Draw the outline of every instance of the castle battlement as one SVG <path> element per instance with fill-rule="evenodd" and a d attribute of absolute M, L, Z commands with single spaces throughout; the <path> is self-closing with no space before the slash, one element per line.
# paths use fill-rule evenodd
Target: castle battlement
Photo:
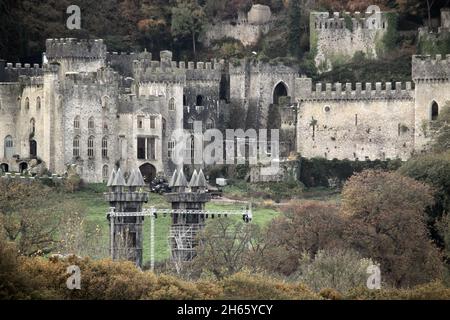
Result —
<path fill-rule="evenodd" d="M 44 77 L 42 76 L 30 76 L 32 77 L 26 76 L 20 76 L 19 79 L 19 81 L 22 85 L 27 86 L 43 86 L 44 82 Z"/>
<path fill-rule="evenodd" d="M 81 40 L 73 38 L 63 38 L 59 39 L 46 39 L 46 55 L 48 59 L 63 58 L 95 59 L 105 59 L 107 51 L 103 39 L 81 39 Z"/>
<path fill-rule="evenodd" d="M 438 80 L 443 81 L 449 81 L 450 77 L 450 54 L 447 54 L 445 57 L 439 54 L 434 56 L 428 55 L 414 55 L 412 59 L 412 78 L 416 81 Z"/>
<path fill-rule="evenodd" d="M 386 29 L 388 25 L 387 24 L 387 20 L 385 17 L 385 12 L 380 13 L 382 24 L 378 26 L 374 24 L 376 22 L 373 17 L 373 13 L 367 12 L 368 13 L 354 12 L 353 13 L 347 12 L 342 12 L 344 13 L 336 12 L 332 13 L 328 12 L 312 12 L 310 16 L 311 18 L 311 25 L 313 29 L 320 30 L 335 30 L 348 29 L 348 19 L 350 18 L 352 23 L 351 27 L 353 31 L 356 29 L 370 29 L 374 30 L 379 29 Z"/>
<path fill-rule="evenodd" d="M 76 84 L 101 84 L 112 83 L 117 82 L 119 78 L 119 73 L 110 68 L 103 68 L 105 69 L 100 69 L 96 72 L 66 72 L 65 76 L 65 80 L 71 82 L 75 85 Z"/>
<path fill-rule="evenodd" d="M 406 100 L 410 100 L 414 98 L 413 82 L 405 82 L 407 83 L 397 82 L 393 83 L 389 82 L 385 83 L 378 82 L 374 84 L 372 83 L 344 83 L 346 84 L 338 83 L 316 83 L 314 87 L 312 87 L 312 81 L 307 82 L 303 81 L 305 84 L 311 86 L 302 91 L 307 95 L 302 99 L 306 101 L 327 100 Z"/>
<path fill-rule="evenodd" d="M 2 81 L 15 82 L 19 81 L 19 78 L 22 77 L 43 76 L 43 67 L 42 69 L 38 63 L 33 65 L 26 63 L 27 64 L 15 63 L 16 64 L 10 63 L 6 63 L 0 73 L 1 74 L 0 79 L 4 79 Z"/>
<path fill-rule="evenodd" d="M 145 53 L 145 55 L 141 55 L 138 59 L 133 61 L 133 72 L 135 77 L 138 82 L 184 82 L 187 78 L 190 80 L 220 80 L 220 75 L 224 65 L 224 61 L 195 62 L 191 61 L 188 62 L 182 61 L 177 62 L 172 60 L 172 52 L 168 51 L 163 51 L 160 53 L 161 61 L 151 60 L 151 53 Z"/>

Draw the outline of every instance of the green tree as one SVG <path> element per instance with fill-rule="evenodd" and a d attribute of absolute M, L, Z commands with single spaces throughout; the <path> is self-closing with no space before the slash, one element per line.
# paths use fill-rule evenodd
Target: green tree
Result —
<path fill-rule="evenodd" d="M 289 52 L 293 57 L 298 57 L 300 53 L 300 48 L 302 32 L 301 23 L 301 10 L 299 1 L 294 0 L 289 1 L 288 14 L 288 46 Z"/>
<path fill-rule="evenodd" d="M 201 6 L 199 6 L 196 0 L 177 0 L 177 6 L 172 9 L 172 20 L 171 29 L 173 36 L 182 38 L 187 37 L 191 37 L 193 50 L 194 55 L 196 55 L 196 44 L 197 38 L 200 33 L 203 29 L 205 21 L 205 15 L 203 10 Z"/>
<path fill-rule="evenodd" d="M 426 183 L 434 187 L 435 193 L 434 192 L 435 201 L 434 205 L 427 208 L 427 224 L 433 238 L 438 245 L 444 246 L 444 240 L 441 234 L 438 232 L 436 223 L 446 214 L 450 212 L 450 152 L 438 154 L 428 154 L 412 158 L 405 163 L 398 171 L 401 174 Z"/>

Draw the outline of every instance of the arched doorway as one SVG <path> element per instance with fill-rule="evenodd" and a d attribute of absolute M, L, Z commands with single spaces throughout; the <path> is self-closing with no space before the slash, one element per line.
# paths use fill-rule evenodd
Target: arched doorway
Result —
<path fill-rule="evenodd" d="M 9 172 L 9 165 L 5 163 L 2 163 L 0 166 L 0 171 L 3 172 Z"/>
<path fill-rule="evenodd" d="M 28 169 L 28 164 L 25 162 L 23 162 L 19 164 L 19 168 L 21 174 L 22 173 Z"/>
<path fill-rule="evenodd" d="M 150 183 L 156 176 L 156 168 L 152 165 L 148 163 L 145 163 L 139 167 L 140 170 L 145 182 L 148 183 Z"/>
<path fill-rule="evenodd" d="M 287 87 L 282 81 L 278 83 L 274 89 L 273 96 L 273 104 L 274 104 L 278 105 L 280 101 L 279 102 L 280 97 L 286 97 L 288 96 Z"/>
<path fill-rule="evenodd" d="M 30 140 L 30 158 L 33 159 L 37 158 L 37 142 L 34 140 Z"/>
<path fill-rule="evenodd" d="M 431 108 L 431 120 L 433 121 L 438 119 L 439 113 L 439 107 L 436 101 L 433 101 Z"/>

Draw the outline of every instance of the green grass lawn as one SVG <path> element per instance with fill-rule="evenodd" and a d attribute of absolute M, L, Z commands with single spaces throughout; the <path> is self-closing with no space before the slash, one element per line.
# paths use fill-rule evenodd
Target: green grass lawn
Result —
<path fill-rule="evenodd" d="M 109 245 L 109 228 L 106 214 L 109 208 L 109 204 L 104 200 L 103 193 L 106 189 L 103 185 L 88 185 L 80 191 L 70 194 L 66 194 L 67 199 L 75 199 L 86 208 L 87 217 L 86 218 L 87 222 L 97 224 L 101 230 L 102 238 L 101 242 L 106 246 L 104 252 L 107 253 Z M 159 215 L 155 222 L 155 261 L 161 261 L 167 259 L 170 255 L 168 243 L 168 238 L 171 219 L 169 215 Z M 260 225 L 265 225 L 280 213 L 273 209 L 260 206 L 253 206 L 253 223 Z M 144 263 L 150 261 L 150 218 L 144 219 Z M 210 202 L 206 205 L 207 210 L 243 210 L 244 204 Z M 148 203 L 144 205 L 147 208 L 153 207 L 160 208 L 170 208 L 169 204 L 163 196 L 151 193 Z M 236 219 L 242 219 L 239 215 Z"/>

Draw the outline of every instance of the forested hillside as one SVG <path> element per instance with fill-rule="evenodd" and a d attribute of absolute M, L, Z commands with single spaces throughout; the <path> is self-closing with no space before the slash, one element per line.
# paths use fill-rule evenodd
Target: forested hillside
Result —
<path fill-rule="evenodd" d="M 61 37 L 104 38 L 110 51 L 129 51 L 146 49 L 156 53 L 161 49 L 172 49 L 175 53 L 175 57 L 195 58 L 192 52 L 191 26 L 179 20 L 186 21 L 186 15 L 196 15 L 197 20 L 195 25 L 194 36 L 199 34 L 206 23 L 236 17 L 239 11 L 247 12 L 253 3 L 268 4 L 272 11 L 281 21 L 272 33 L 259 44 L 260 49 L 270 53 L 268 57 L 273 59 L 273 55 L 301 57 L 307 52 L 309 46 L 308 31 L 308 15 L 310 10 L 351 11 L 363 11 L 371 4 L 377 4 L 384 10 L 394 10 L 400 14 L 399 30 L 415 30 L 420 25 L 432 23 L 433 18 L 438 17 L 440 8 L 450 5 L 448 0 L 359 0 L 355 1 L 319 0 L 300 0 L 296 2 L 287 0 L 150 0 L 20 0 L 1 0 L 0 5 L 0 57 L 12 62 L 39 62 L 46 38 Z M 67 16 L 66 9 L 71 3 L 81 7 L 81 30 L 71 31 L 66 28 L 65 23 Z M 229 46 L 214 53 L 226 55 L 240 54 L 252 53 L 250 48 L 240 50 Z M 176 7 L 185 5 L 193 11 L 182 10 L 180 15 L 175 13 Z M 199 55 L 208 55 L 207 51 L 198 46 Z M 178 29 L 173 25 L 178 23 Z M 185 28 L 189 30 L 179 30 Z"/>

